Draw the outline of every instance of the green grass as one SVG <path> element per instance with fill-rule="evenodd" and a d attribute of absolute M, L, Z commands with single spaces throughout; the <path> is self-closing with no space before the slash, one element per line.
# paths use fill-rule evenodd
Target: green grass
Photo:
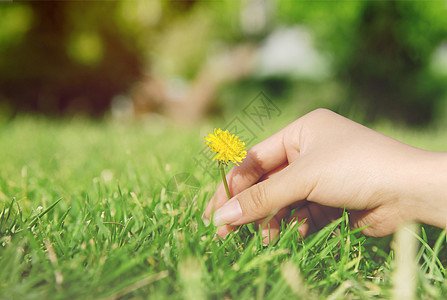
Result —
<path fill-rule="evenodd" d="M 244 226 L 224 241 L 214 237 L 215 228 L 203 226 L 201 215 L 218 182 L 197 166 L 193 159 L 202 148 L 203 132 L 212 127 L 181 129 L 174 126 L 148 122 L 121 124 L 113 122 L 95 122 L 79 119 L 58 121 L 24 117 L 19 117 L 11 122 L 2 122 L 0 129 L 0 299 L 213 299 L 346 299 L 390 298 L 393 294 L 396 271 L 395 250 L 409 245 L 392 244 L 392 238 L 369 238 L 347 227 L 348 215 L 302 241 L 298 238 L 295 227 L 284 228 L 277 244 L 264 247 L 258 231 L 252 225 Z M 446 274 L 447 257 L 445 232 L 426 226 L 419 230 L 416 258 L 418 264 L 415 283 L 417 299 L 441 299 L 447 291 Z M 442 150 L 447 134 L 434 130 L 414 132 L 404 129 L 397 129 L 385 124 L 377 126 L 382 131 L 415 145 L 434 150 Z M 187 173 L 197 180 L 199 187 L 180 192 L 173 191 L 168 182 L 179 173 Z M 265 132 L 258 134 L 261 139 L 293 119 L 284 117 Z"/>

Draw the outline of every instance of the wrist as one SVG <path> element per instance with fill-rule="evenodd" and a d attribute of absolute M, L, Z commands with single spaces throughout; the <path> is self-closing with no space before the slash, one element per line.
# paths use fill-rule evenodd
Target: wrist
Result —
<path fill-rule="evenodd" d="M 408 199 L 412 199 L 407 202 L 410 207 L 410 214 L 409 219 L 422 223 L 442 228 L 447 228 L 447 152 L 437 152 L 423 151 L 423 155 L 416 161 L 409 165 L 416 166 L 416 172 L 408 172 L 412 178 L 407 184 L 410 194 Z"/>

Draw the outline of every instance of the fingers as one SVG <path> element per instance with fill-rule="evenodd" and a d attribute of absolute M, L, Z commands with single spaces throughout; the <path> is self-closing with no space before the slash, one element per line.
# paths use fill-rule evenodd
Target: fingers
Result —
<path fill-rule="evenodd" d="M 227 225 L 225 225 L 219 228 L 218 229 L 217 234 L 223 238 L 235 229 L 235 226 Z M 276 174 L 286 167 L 286 164 L 282 164 L 282 165 L 278 167 L 264 175 L 259 179 L 261 181 L 267 179 Z M 284 219 L 286 215 L 290 214 L 290 210 L 288 209 L 284 209 L 282 213 L 281 211 L 274 217 L 278 220 Z M 204 219 L 204 223 L 205 221 L 208 227 L 208 225 L 210 221 L 206 219 Z M 279 225 L 278 228 L 277 232 L 270 232 L 275 234 L 279 233 Z M 270 224 L 272 228 L 276 228 L 276 225 L 272 224 Z M 267 233 L 264 235 L 262 236 L 267 236 Z"/>
<path fill-rule="evenodd" d="M 291 216 L 289 207 L 282 209 L 272 218 L 266 218 L 256 221 L 256 225 L 261 228 L 261 235 L 263 239 L 263 244 L 267 245 L 272 242 L 275 242 L 279 237 L 282 221 L 288 221 L 286 226 L 290 226 L 295 223 L 300 223 L 300 225 L 297 229 L 300 237 L 304 238 L 313 233 L 319 230 L 337 219 L 341 216 L 342 212 L 341 209 L 324 206 L 314 203 L 305 202 L 302 206 L 297 209 Z M 234 230 L 234 226 L 224 225 L 218 229 L 217 234 L 224 239 L 228 234 Z"/>
<path fill-rule="evenodd" d="M 386 206 L 379 206 L 378 208 L 370 210 L 358 211 L 350 211 L 350 222 L 353 228 L 363 228 L 362 233 L 368 236 L 381 237 L 389 235 L 395 232 L 398 226 L 404 222 L 404 220 L 399 210 L 392 209 Z M 384 216 L 388 216 L 385 219 Z"/>
<path fill-rule="evenodd" d="M 283 138 L 286 127 L 265 140 L 252 147 L 248 152 L 247 156 L 241 164 L 232 168 L 226 177 L 231 195 L 233 196 L 238 194 L 255 183 L 264 175 L 287 162 L 287 155 L 283 143 Z M 221 182 L 215 193 L 205 210 L 203 217 L 208 220 L 211 216 L 211 212 L 221 207 L 224 203 L 228 201 L 223 184 Z"/>
<path fill-rule="evenodd" d="M 224 238 L 229 234 L 235 230 L 235 226 L 225 225 L 222 226 L 217 229 L 217 230 L 216 234 L 220 236 L 222 238 Z"/>
<path fill-rule="evenodd" d="M 315 203 L 309 203 L 304 206 L 296 210 L 292 215 L 288 223 L 289 225 L 293 222 L 303 222 L 298 229 L 300 236 L 304 238 L 329 224 L 341 216 L 341 213 L 339 209 L 320 205 Z"/>
<path fill-rule="evenodd" d="M 299 235 L 303 238 L 317 230 L 317 228 L 315 224 L 312 219 L 312 216 L 309 210 L 308 205 L 307 205 L 300 209 L 299 209 L 293 213 L 289 220 L 288 225 L 289 226 L 294 223 L 302 223 L 298 228 Z"/>
<path fill-rule="evenodd" d="M 279 236 L 280 230 L 280 225 L 281 219 L 278 219 L 274 217 L 272 219 L 267 222 L 264 222 L 264 224 L 259 224 L 259 225 L 262 229 L 261 231 L 262 241 L 264 245 L 267 245 L 272 242 L 276 241 Z"/>
<path fill-rule="evenodd" d="M 263 245 L 267 245 L 271 242 L 276 241 L 279 236 L 280 230 L 281 222 L 289 217 L 290 213 L 290 208 L 282 208 L 276 215 L 271 218 L 266 218 L 256 222 L 256 225 L 261 228 L 261 235 L 263 239 Z"/>
<path fill-rule="evenodd" d="M 237 225 L 246 224 L 267 217 L 275 215 L 281 209 L 297 201 L 305 200 L 311 191 L 314 185 L 313 180 L 305 161 L 299 159 L 288 166 L 275 176 L 269 178 L 250 187 L 234 197 L 223 206 L 215 212 L 213 222 L 216 227 L 224 224 Z"/>
<path fill-rule="evenodd" d="M 256 228 L 261 228 L 261 235 L 263 239 L 263 245 L 267 245 L 271 242 L 275 241 L 278 238 L 280 230 L 280 224 L 282 219 L 278 218 L 276 216 L 270 219 L 264 219 L 256 222 Z M 235 227 L 236 226 L 224 225 L 219 227 L 216 234 L 222 238 L 225 238 L 229 234 L 234 231 Z"/>
<path fill-rule="evenodd" d="M 261 233 L 263 238 L 264 245 L 277 240 L 279 236 L 281 221 L 288 219 L 287 226 L 289 226 L 295 222 L 301 223 L 298 229 L 300 237 L 304 238 L 329 224 L 340 217 L 341 213 L 339 209 L 320 205 L 315 203 L 307 203 L 298 209 L 289 217 L 290 213 L 290 208 L 283 209 L 264 225 L 263 224 Z"/>
<path fill-rule="evenodd" d="M 263 244 L 267 245 L 271 242 L 275 241 L 279 237 L 280 227 L 282 220 L 287 220 L 290 214 L 290 208 L 285 208 L 280 210 L 276 215 L 269 219 L 265 218 L 256 222 L 256 227 L 261 229 L 261 235 L 263 238 Z M 223 238 L 224 238 L 236 228 L 233 226 L 228 225 L 224 225 L 219 227 L 216 234 Z"/>

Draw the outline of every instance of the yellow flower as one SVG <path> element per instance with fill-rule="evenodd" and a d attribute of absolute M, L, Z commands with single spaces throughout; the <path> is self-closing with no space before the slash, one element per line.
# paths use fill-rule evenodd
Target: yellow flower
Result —
<path fill-rule="evenodd" d="M 246 157 L 247 153 L 245 150 L 245 144 L 239 140 L 239 137 L 234 134 L 230 134 L 228 130 L 223 131 L 219 128 L 220 129 L 214 129 L 214 134 L 209 133 L 209 136 L 204 138 L 208 141 L 204 143 L 210 148 L 212 153 L 216 153 L 217 154 L 213 157 L 213 161 L 217 159 L 220 162 L 227 164 L 230 160 L 237 165 Z"/>

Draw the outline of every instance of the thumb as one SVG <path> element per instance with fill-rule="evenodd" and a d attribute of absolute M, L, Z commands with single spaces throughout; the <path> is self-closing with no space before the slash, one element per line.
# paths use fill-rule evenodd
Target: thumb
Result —
<path fill-rule="evenodd" d="M 214 212 L 213 223 L 217 227 L 225 224 L 236 225 L 246 224 L 275 214 L 281 209 L 293 203 L 301 200 L 305 200 L 312 189 L 312 182 L 309 176 L 306 176 L 304 171 L 298 159 L 277 174 L 265 180 L 254 185 L 235 196 L 219 209 Z"/>

